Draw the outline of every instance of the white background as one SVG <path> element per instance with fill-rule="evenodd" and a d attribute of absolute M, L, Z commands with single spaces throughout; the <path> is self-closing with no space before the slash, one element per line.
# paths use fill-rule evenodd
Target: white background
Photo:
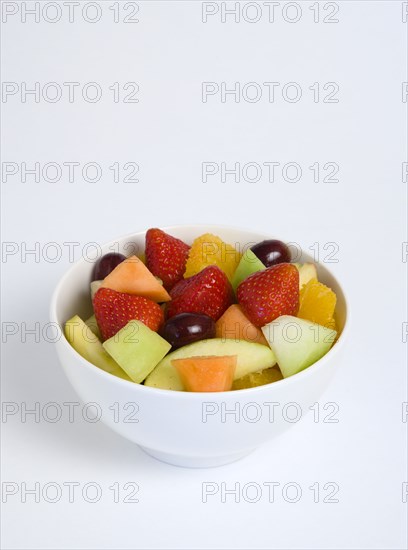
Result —
<path fill-rule="evenodd" d="M 66 7 L 59 22 L 21 20 L 21 8 L 2 25 L 2 81 L 28 84 L 57 82 L 66 91 L 55 104 L 18 93 L 2 98 L 3 162 L 33 163 L 98 162 L 103 174 L 97 183 L 84 182 L 79 171 L 70 183 L 65 172 L 59 182 L 22 180 L 21 172 L 2 180 L 2 234 L 11 254 L 3 256 L 3 348 L 2 399 L 19 407 L 79 401 L 58 364 L 54 348 L 43 335 L 24 334 L 24 328 L 42 330 L 47 322 L 50 297 L 54 286 L 71 262 L 65 242 L 77 242 L 76 259 L 87 242 L 104 242 L 122 234 L 150 227 L 192 222 L 228 224 L 258 230 L 309 247 L 319 242 L 320 260 L 325 261 L 324 244 L 337 243 L 336 263 L 329 265 L 348 292 L 354 321 L 343 366 L 319 404 L 338 403 L 337 423 L 313 422 L 312 412 L 279 439 L 272 441 L 238 463 L 214 469 L 188 470 L 159 463 L 101 424 L 83 421 L 80 413 L 71 424 L 65 410 L 61 421 L 54 423 L 18 414 L 2 419 L 2 481 L 17 484 L 19 493 L 3 498 L 2 546 L 8 549 L 252 548 L 301 549 L 401 549 L 407 546 L 406 511 L 402 484 L 407 481 L 406 424 L 402 422 L 402 403 L 407 400 L 406 349 L 402 339 L 402 323 L 407 320 L 402 244 L 406 239 L 406 185 L 400 173 L 406 154 L 406 107 L 401 98 L 402 81 L 406 81 L 406 26 L 402 21 L 402 2 L 338 2 L 337 23 L 313 22 L 312 2 L 297 2 L 303 11 L 298 23 L 286 22 L 295 15 L 279 4 L 270 24 L 267 9 L 261 2 L 262 17 L 257 23 L 221 21 L 220 12 L 202 23 L 200 2 L 139 2 L 138 23 L 125 23 L 123 2 L 117 24 L 109 1 L 99 3 L 102 14 L 99 23 L 86 23 L 79 10 L 70 24 Z M 265 170 L 259 182 L 220 180 L 219 174 L 202 183 L 201 163 L 296 162 L 303 168 L 299 182 L 284 181 L 279 170 L 272 184 Z M 258 103 L 213 95 L 203 104 L 201 93 L 202 81 L 220 83 L 281 82 L 275 102 L 269 102 L 265 87 Z M 56 504 L 30 496 L 22 503 L 22 485 L 72 482 L 82 484 L 71 504 L 66 489 Z M 230 496 L 221 501 L 221 483 L 229 489 L 252 481 L 265 488 L 257 503 Z M 340 168 L 337 183 L 314 182 L 309 165 L 336 161 Z M 138 103 L 113 102 L 112 83 L 138 82 Z M 112 163 L 137 162 L 139 182 L 113 182 Z M 338 83 L 337 103 L 313 102 L 311 84 Z M 137 482 L 139 503 L 124 503 L 124 491 L 116 504 L 110 485 Z M 338 484 L 337 503 L 323 503 L 324 490 L 315 504 L 310 485 Z M 100 102 L 90 103 L 81 98 L 82 86 L 88 82 L 98 82 L 103 92 Z M 95 504 L 84 501 L 80 489 L 88 482 L 98 482 L 103 497 Z M 282 84 L 297 82 L 303 95 L 295 104 L 282 98 Z M 303 494 L 297 503 L 286 502 L 281 487 L 288 482 L 297 483 Z M 220 492 L 202 503 L 202 486 L 206 482 L 218 483 Z M 71 104 L 63 82 L 81 82 Z M 280 483 L 271 503 L 264 482 Z M 53 263 L 55 250 L 46 246 L 52 241 L 61 247 L 61 257 Z M 321 2 L 320 19 L 332 11 Z M 37 253 L 26 256 L 23 250 L 37 247 Z M 17 326 L 16 335 L 4 333 Z"/>

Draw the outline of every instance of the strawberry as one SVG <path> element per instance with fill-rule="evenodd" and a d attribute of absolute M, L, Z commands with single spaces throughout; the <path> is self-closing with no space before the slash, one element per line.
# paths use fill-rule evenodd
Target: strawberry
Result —
<path fill-rule="evenodd" d="M 287 263 L 281 263 L 253 274 L 240 283 L 237 290 L 237 295 L 238 301 L 247 316 L 254 325 L 261 327 L 267 324 L 282 315 L 296 315 L 299 307 L 299 272 L 295 265 Z"/>
<path fill-rule="evenodd" d="M 168 292 L 176 283 L 182 279 L 185 270 L 187 258 L 190 248 L 187 244 L 157 228 L 152 228 L 147 231 L 146 236 L 146 263 L 149 270 L 163 281 L 163 285 Z"/>
<path fill-rule="evenodd" d="M 151 300 L 143 297 L 128 294 L 105 288 L 100 288 L 94 296 L 93 303 L 95 315 L 103 340 L 108 339 L 113 336 L 131 320 L 139 320 L 152 330 L 157 332 L 164 320 L 164 316 L 163 311 L 160 306 Z"/>
<path fill-rule="evenodd" d="M 178 314 L 187 312 L 205 314 L 211 317 L 216 321 L 232 303 L 233 299 L 233 293 L 231 285 L 225 273 L 217 266 L 211 265 L 194 275 L 177 283 L 170 292 L 171 300 L 167 306 L 167 314 L 168 318 Z"/>

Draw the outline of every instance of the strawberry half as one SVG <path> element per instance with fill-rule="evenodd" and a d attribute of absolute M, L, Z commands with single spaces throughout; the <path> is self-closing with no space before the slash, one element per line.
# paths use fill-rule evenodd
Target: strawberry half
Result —
<path fill-rule="evenodd" d="M 119 292 L 106 288 L 100 288 L 94 296 L 93 303 L 95 315 L 103 340 L 109 339 L 113 336 L 131 320 L 138 320 L 154 331 L 158 331 L 164 320 L 164 315 L 160 306 L 151 300 L 146 298 Z"/>
<path fill-rule="evenodd" d="M 299 272 L 295 265 L 287 263 L 282 263 L 270 267 L 262 271 L 256 272 L 241 282 L 237 289 L 237 295 L 238 301 L 247 316 L 254 325 L 261 327 L 267 324 L 282 315 L 296 315 L 299 307 Z"/>
<path fill-rule="evenodd" d="M 145 250 L 147 267 L 153 274 L 161 279 L 166 290 L 171 290 L 175 283 L 182 279 L 185 271 L 186 263 L 190 247 L 182 241 L 172 236 L 157 228 L 152 228 L 147 231 L 146 236 L 146 248 Z"/>
<path fill-rule="evenodd" d="M 205 314 L 211 317 L 216 321 L 232 303 L 233 299 L 233 293 L 231 285 L 225 273 L 218 266 L 212 265 L 207 267 L 195 275 L 180 281 L 176 284 L 170 292 L 171 300 L 167 306 L 167 316 L 169 318 L 180 313 L 196 313 Z"/>

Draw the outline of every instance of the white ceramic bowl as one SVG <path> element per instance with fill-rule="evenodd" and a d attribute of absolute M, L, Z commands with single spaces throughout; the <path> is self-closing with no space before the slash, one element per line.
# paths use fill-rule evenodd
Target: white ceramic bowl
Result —
<path fill-rule="evenodd" d="M 337 317 L 341 336 L 331 350 L 312 366 L 298 374 L 272 384 L 250 389 L 216 393 L 195 393 L 170 391 L 147 387 L 120 379 L 105 372 L 88 362 L 76 352 L 62 335 L 56 344 L 60 361 L 70 382 L 85 403 L 97 403 L 102 414 L 101 420 L 116 432 L 136 443 L 153 457 L 178 466 L 205 467 L 222 465 L 243 457 L 265 441 L 281 433 L 306 414 L 309 407 L 318 400 L 340 364 L 343 346 L 348 330 L 348 311 L 343 289 L 325 265 L 318 265 L 319 280 L 331 287 L 337 294 Z M 62 278 L 53 295 L 50 314 L 52 322 L 61 326 L 76 313 L 85 319 L 92 314 L 89 285 L 93 264 L 81 258 Z M 166 227 L 162 229 L 189 243 L 196 237 L 205 232 L 214 233 L 229 243 L 247 246 L 273 236 L 228 227 L 195 225 Z M 144 250 L 145 231 L 119 238 L 103 247 L 103 253 L 114 250 L 128 255 Z M 314 261 L 306 253 L 296 261 Z"/>

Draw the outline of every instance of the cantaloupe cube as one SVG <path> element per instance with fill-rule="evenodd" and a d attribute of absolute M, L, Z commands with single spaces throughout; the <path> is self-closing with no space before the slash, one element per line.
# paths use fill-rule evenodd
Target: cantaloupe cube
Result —
<path fill-rule="evenodd" d="M 141 259 L 136 256 L 131 256 L 116 266 L 116 267 L 103 281 L 101 287 L 111 289 L 116 291 L 140 296 L 151 299 L 156 302 L 166 302 L 170 300 L 170 296 L 162 285 L 143 263 Z"/>
<path fill-rule="evenodd" d="M 175 359 L 171 361 L 172 365 L 176 368 L 178 372 L 186 390 L 194 392 L 212 392 L 227 391 L 231 390 L 238 356 L 234 356 L 202 356 L 179 359 Z"/>
<path fill-rule="evenodd" d="M 219 338 L 226 339 L 245 340 L 254 343 L 262 344 L 268 346 L 268 343 L 261 330 L 261 329 L 252 324 L 250 320 L 246 316 L 239 305 L 233 303 L 216 322 L 216 337 Z"/>

